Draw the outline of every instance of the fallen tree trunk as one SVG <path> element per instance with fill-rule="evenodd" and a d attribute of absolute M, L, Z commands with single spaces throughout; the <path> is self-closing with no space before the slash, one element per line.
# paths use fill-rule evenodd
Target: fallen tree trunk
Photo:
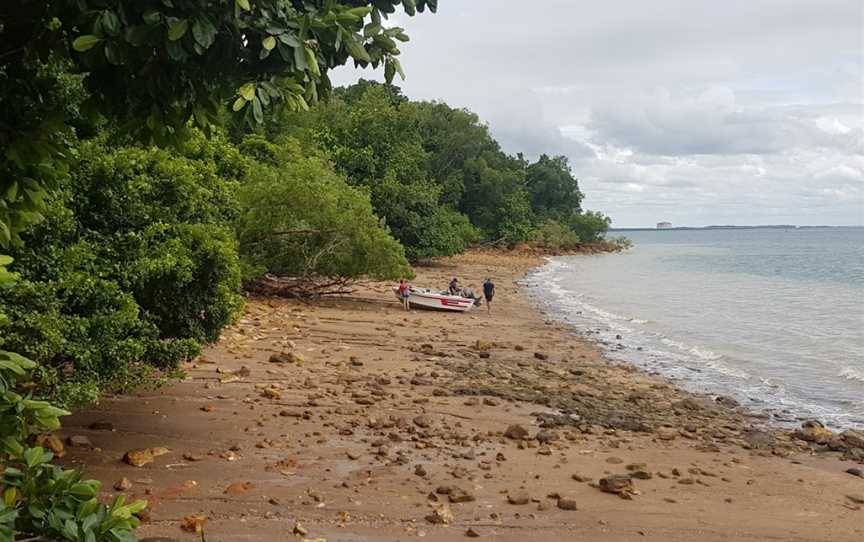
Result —
<path fill-rule="evenodd" d="M 271 274 L 267 274 L 244 284 L 246 291 L 258 295 L 280 297 L 296 299 L 305 299 L 331 295 L 344 295 L 353 293 L 352 287 L 358 283 L 357 279 L 322 277 L 279 277 Z"/>

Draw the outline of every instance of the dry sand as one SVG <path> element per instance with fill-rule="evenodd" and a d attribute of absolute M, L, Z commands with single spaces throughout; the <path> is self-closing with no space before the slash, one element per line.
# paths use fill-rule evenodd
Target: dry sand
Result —
<path fill-rule="evenodd" d="M 419 269 L 415 284 L 444 286 L 452 275 L 478 287 L 488 273 L 499 287 L 491 316 L 483 310 L 463 315 L 402 310 L 385 283 L 365 286 L 351 296 L 308 304 L 284 300 L 251 300 L 242 319 L 196 362 L 186 367 L 187 379 L 158 390 L 110 398 L 65 420 L 65 435 L 90 438 L 68 448 L 66 460 L 103 481 L 106 498 L 123 477 L 131 484 L 128 495 L 150 500 L 150 513 L 139 534 L 161 540 L 200 540 L 200 536 L 182 530 L 185 517 L 200 515 L 209 542 L 311 540 L 342 541 L 461 540 L 473 533 L 486 540 L 515 541 L 609 540 L 708 541 L 733 540 L 864 541 L 864 513 L 860 502 L 864 479 L 844 471 L 862 466 L 845 455 L 761 427 L 762 420 L 708 398 L 690 396 L 663 380 L 612 362 L 565 327 L 545 320 L 524 296 L 516 282 L 538 259 L 474 253 Z M 626 499 L 596 487 L 602 477 L 628 473 L 637 476 Z M 126 451 L 166 447 L 148 464 L 137 468 L 121 461 Z M 530 439 L 512 439 L 503 435 L 510 425 L 519 425 Z M 278 364 L 268 360 L 281 352 L 292 353 Z"/>

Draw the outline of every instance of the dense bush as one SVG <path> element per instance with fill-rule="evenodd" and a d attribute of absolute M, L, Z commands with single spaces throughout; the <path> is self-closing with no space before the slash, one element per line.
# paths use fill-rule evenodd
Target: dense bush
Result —
<path fill-rule="evenodd" d="M 240 251 L 250 278 L 265 273 L 310 278 L 358 278 L 366 276 L 382 279 L 394 279 L 411 274 L 403 249 L 372 211 L 368 195 L 359 189 L 349 186 L 322 156 L 304 152 L 297 140 L 283 139 L 277 144 L 272 144 L 259 137 L 250 137 L 241 147 L 258 160 L 241 189 L 242 214 L 237 226 Z"/>
<path fill-rule="evenodd" d="M 542 248 L 553 250 L 559 250 L 577 247 L 580 242 L 580 238 L 566 225 L 552 219 L 548 219 L 539 225 L 535 229 L 531 240 L 533 244 Z"/>
<path fill-rule="evenodd" d="M 133 147 L 109 148 L 102 139 L 81 144 L 68 178 L 48 204 L 47 219 L 24 234 L 25 244 L 12 252 L 16 259 L 12 267 L 22 278 L 14 288 L 0 290 L 0 310 L 9 316 L 0 325 L 0 346 L 20 352 L 39 362 L 40 381 L 61 403 L 70 404 L 94 400 L 101 389 L 121 389 L 146 380 L 153 367 L 168 369 L 198 353 L 202 343 L 213 341 L 241 307 L 239 259 L 230 225 L 237 218 L 237 176 L 245 174 L 247 163 L 232 146 L 217 138 L 209 141 L 197 135 L 178 151 Z"/>
<path fill-rule="evenodd" d="M 591 211 L 585 211 L 585 212 L 574 214 L 568 219 L 568 224 L 572 231 L 579 237 L 582 242 L 597 242 L 602 240 L 607 232 L 611 223 L 611 219 L 599 212 Z"/>
<path fill-rule="evenodd" d="M 0 467 L 0 541 L 11 541 L 17 536 L 38 535 L 27 540 L 67 540 L 75 542 L 130 542 L 135 540 L 133 532 L 140 522 L 135 515 L 146 507 L 146 501 L 138 501 L 125 506 L 124 496 L 118 496 L 110 506 L 102 504 L 96 499 L 101 483 L 94 480 L 82 480 L 79 471 L 63 469 L 50 463 L 53 457 L 51 452 L 33 443 L 34 438 L 41 433 L 59 428 L 59 417 L 69 413 L 43 401 L 35 400 L 22 389 L 30 383 L 32 370 L 36 367 L 35 363 L 17 354 L 0 350 Z"/>

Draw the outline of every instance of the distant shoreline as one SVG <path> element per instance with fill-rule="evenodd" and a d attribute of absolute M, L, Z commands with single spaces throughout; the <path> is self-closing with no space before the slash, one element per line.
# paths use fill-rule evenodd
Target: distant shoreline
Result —
<path fill-rule="evenodd" d="M 830 226 L 826 225 L 810 226 L 786 225 L 758 225 L 754 226 L 718 225 L 710 225 L 712 226 L 694 227 L 686 226 L 662 228 L 650 227 L 614 228 L 610 228 L 608 232 L 645 231 L 682 231 L 705 230 L 729 230 L 780 229 L 843 229 L 862 228 L 863 226 Z"/>

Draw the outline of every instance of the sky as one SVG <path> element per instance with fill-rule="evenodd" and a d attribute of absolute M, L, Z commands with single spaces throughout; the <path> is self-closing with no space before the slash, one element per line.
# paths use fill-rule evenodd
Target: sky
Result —
<path fill-rule="evenodd" d="M 405 27 L 412 41 L 401 46 L 407 79 L 397 83 L 411 99 L 440 101 L 477 112 L 507 153 L 522 152 L 533 159 L 542 153 L 567 156 L 585 194 L 584 207 L 611 215 L 614 227 L 642 227 L 666 220 L 676 225 L 747 224 L 864 225 L 864 0 L 532 0 L 439 0 L 438 14 L 398 15 L 389 23 Z M 360 77 L 380 80 L 382 74 L 345 67 L 332 73 L 334 84 L 350 84 Z"/>

